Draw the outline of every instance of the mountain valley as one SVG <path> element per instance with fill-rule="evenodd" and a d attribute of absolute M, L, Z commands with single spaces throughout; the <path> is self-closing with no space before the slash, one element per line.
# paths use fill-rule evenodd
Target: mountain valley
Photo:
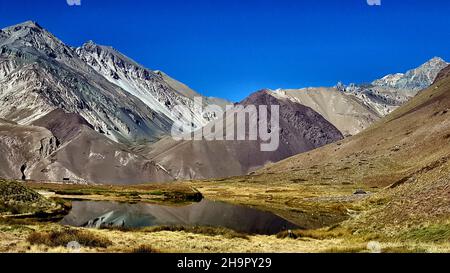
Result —
<path fill-rule="evenodd" d="M 39 142 L 53 141 L 49 148 L 43 147 L 47 154 L 42 154 L 39 149 L 20 151 L 21 138 L 14 140 L 17 145 L 13 151 L 7 146 L 14 159 L 13 163 L 1 163 L 0 168 L 5 178 L 51 181 L 67 180 L 82 183 L 121 183 L 125 184 L 244 175 L 266 165 L 319 147 L 359 133 L 406 102 L 423 88 L 429 86 L 440 70 L 448 64 L 440 58 L 434 58 L 417 68 L 402 74 L 392 74 L 365 85 L 352 84 L 345 86 L 340 83 L 336 87 L 281 90 L 266 90 L 252 94 L 237 105 L 267 105 L 272 104 L 281 106 L 280 147 L 274 152 L 260 152 L 261 141 L 196 141 L 176 141 L 171 138 L 171 130 L 174 124 L 180 123 L 194 132 L 214 127 L 223 127 L 224 132 L 231 128 L 218 112 L 209 110 L 208 106 L 216 105 L 222 109 L 232 104 L 226 100 L 202 96 L 184 84 L 157 70 L 149 70 L 111 47 L 102 46 L 90 41 L 77 48 L 66 45 L 35 22 L 28 21 L 2 30 L 0 38 L 0 118 L 26 130 Z M 44 137 L 39 131 L 46 131 L 28 126 L 47 128 L 52 133 Z M 15 138 L 8 130 L 2 132 L 2 138 Z M 173 110 L 179 105 L 184 106 L 181 114 Z M 203 100 L 201 105 L 195 104 L 195 97 Z M 99 168 L 111 170 L 107 172 L 97 172 Z M 87 163 L 86 167 L 76 162 Z"/>
<path fill-rule="evenodd" d="M 30 21 L 0 30 L 0 252 L 68 252 L 67 243 L 81 240 L 80 252 L 328 252 L 450 252 L 450 65 L 438 56 L 404 73 L 391 74 L 367 83 L 293 89 L 263 89 L 252 93 L 238 103 L 202 95 L 161 71 L 148 69 L 111 47 L 98 45 L 91 40 L 79 47 L 68 46 L 35 22 Z M 203 139 L 175 139 L 172 134 L 175 123 L 188 128 L 183 137 L 202 133 Z M 235 118 L 246 122 L 243 139 L 227 140 L 227 133 L 236 131 Z M 271 139 L 252 139 L 254 132 L 261 132 L 261 115 L 267 115 L 268 124 L 262 129 Z M 262 147 L 270 142 L 277 144 L 275 150 L 264 151 Z M 176 112 L 177 106 L 183 106 L 181 114 Z"/>

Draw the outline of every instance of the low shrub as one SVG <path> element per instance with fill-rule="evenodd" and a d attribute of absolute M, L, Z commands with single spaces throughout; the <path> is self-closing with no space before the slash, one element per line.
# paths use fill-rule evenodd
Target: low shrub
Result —
<path fill-rule="evenodd" d="M 432 242 L 436 243 L 443 242 L 448 242 L 450 239 L 450 224 L 435 224 L 425 227 L 415 228 L 404 233 L 400 236 L 402 240 L 406 240 L 422 242 Z"/>
<path fill-rule="evenodd" d="M 237 232 L 233 230 L 221 227 L 201 226 L 194 226 L 174 225 L 169 226 L 163 226 L 149 227 L 144 231 L 151 232 L 170 231 L 174 232 L 181 231 L 189 233 L 200 234 L 210 236 L 216 236 L 221 235 L 229 239 L 235 238 L 248 239 L 248 235 L 241 233 Z"/>
<path fill-rule="evenodd" d="M 80 245 L 88 247 L 96 247 L 105 248 L 113 244 L 109 239 L 95 235 L 90 232 L 86 231 L 82 231 L 74 229 L 65 229 L 60 231 L 42 232 L 34 232 L 29 235 L 27 239 L 28 242 L 33 245 L 38 245 L 40 244 L 52 247 L 63 246 L 67 246 L 68 243 L 74 241 L 78 242 Z"/>
<path fill-rule="evenodd" d="M 160 251 L 148 245 L 142 245 L 136 248 L 132 249 L 131 253 L 160 253 Z"/>

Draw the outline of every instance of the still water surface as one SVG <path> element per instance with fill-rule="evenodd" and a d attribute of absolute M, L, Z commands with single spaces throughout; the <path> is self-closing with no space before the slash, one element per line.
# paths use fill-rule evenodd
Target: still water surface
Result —
<path fill-rule="evenodd" d="M 220 202 L 215 202 L 204 199 L 200 202 L 183 206 L 170 206 L 141 203 L 132 204 L 106 201 L 76 201 L 72 202 L 72 209 L 68 215 L 61 221 L 61 224 L 73 226 L 96 227 L 108 226 L 141 227 L 167 225 L 187 225 L 210 226 L 221 226 L 241 232 L 256 234 L 274 234 L 284 230 L 296 228 L 296 225 L 272 213 L 263 211 L 257 209 Z"/>

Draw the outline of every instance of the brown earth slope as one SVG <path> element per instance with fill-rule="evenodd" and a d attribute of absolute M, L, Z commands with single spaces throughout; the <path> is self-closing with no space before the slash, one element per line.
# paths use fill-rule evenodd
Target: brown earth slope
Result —
<path fill-rule="evenodd" d="M 367 201 L 377 205 L 361 215 L 357 220 L 375 227 L 386 227 L 437 220 L 447 219 L 450 214 L 450 98 L 450 68 L 446 67 L 441 73 L 433 85 L 420 93 L 409 102 L 365 131 L 357 135 L 307 153 L 301 154 L 271 165 L 258 171 L 257 174 L 268 180 L 289 181 L 308 181 L 318 184 L 326 182 L 332 187 L 342 185 L 364 185 L 368 187 L 385 188 Z"/>
<path fill-rule="evenodd" d="M 41 160 L 29 173 L 30 178 L 36 180 L 60 181 L 66 178 L 76 181 L 83 181 L 96 183 L 119 184 L 132 184 L 148 182 L 158 182 L 172 180 L 172 177 L 165 171 L 146 158 L 130 151 L 125 145 L 114 142 L 103 135 L 95 131 L 90 124 L 79 115 L 71 113 L 67 113 L 61 110 L 55 110 L 35 122 L 51 131 L 56 137 L 60 145 L 56 151 L 49 156 Z"/>
<path fill-rule="evenodd" d="M 324 88 L 313 88 L 295 89 L 277 90 L 276 92 L 291 99 L 296 102 L 309 107 L 316 111 L 338 128 L 345 136 L 354 135 L 360 132 L 382 117 L 375 110 L 365 104 L 356 97 L 350 94 L 341 91 L 336 88 Z"/>
<path fill-rule="evenodd" d="M 343 138 L 342 134 L 330 123 L 312 109 L 285 98 L 281 98 L 267 90 L 264 90 L 253 94 L 239 104 L 244 106 L 251 105 L 268 105 L 268 113 L 270 122 L 270 105 L 280 105 L 280 135 L 279 146 L 276 151 L 261 151 L 261 141 L 217 140 L 212 141 L 202 140 L 193 140 L 175 141 L 171 137 L 155 143 L 149 157 L 162 166 L 178 179 L 195 179 L 241 175 L 245 174 L 270 162 L 275 162 L 293 155 L 319 147 Z M 223 127 L 225 134 L 235 124 L 226 119 L 219 119 L 213 122 L 214 127 Z M 248 126 L 246 132 L 248 136 Z"/>
<path fill-rule="evenodd" d="M 86 120 L 79 115 L 74 113 L 67 113 L 61 109 L 56 109 L 43 117 L 33 122 L 33 125 L 46 128 L 54 134 L 60 144 L 65 143 L 69 141 L 75 137 L 81 130 L 82 126 L 85 126 L 94 129 Z"/>
<path fill-rule="evenodd" d="M 167 172 L 148 159 L 129 150 L 125 145 L 114 142 L 102 134 L 95 131 L 91 125 L 78 114 L 68 113 L 60 109 L 56 109 L 33 123 L 39 126 L 24 126 L 0 119 L 0 177 L 11 179 L 28 179 L 42 181 L 56 181 L 69 180 L 73 182 L 82 182 L 116 184 L 132 184 L 148 182 L 158 182 L 174 180 Z"/>

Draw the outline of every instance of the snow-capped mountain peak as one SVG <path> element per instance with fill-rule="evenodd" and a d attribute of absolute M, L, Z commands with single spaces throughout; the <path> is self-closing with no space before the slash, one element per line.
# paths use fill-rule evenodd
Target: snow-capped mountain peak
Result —
<path fill-rule="evenodd" d="M 436 77 L 440 71 L 444 68 L 450 64 L 445 61 L 439 57 L 435 57 L 418 67 L 414 69 L 410 70 L 405 73 L 400 73 L 388 75 L 371 83 L 376 86 L 396 88 L 397 89 L 408 89 L 414 91 L 419 91 L 427 87 L 433 83 Z"/>
<path fill-rule="evenodd" d="M 372 82 L 371 84 L 351 84 L 347 86 L 339 83 L 336 87 L 337 89 L 355 97 L 361 101 L 367 106 L 371 108 L 381 117 L 391 112 L 414 96 L 420 91 L 430 86 L 434 81 L 441 70 L 450 65 L 441 58 L 435 57 L 416 68 L 403 73 L 390 74 Z"/>

